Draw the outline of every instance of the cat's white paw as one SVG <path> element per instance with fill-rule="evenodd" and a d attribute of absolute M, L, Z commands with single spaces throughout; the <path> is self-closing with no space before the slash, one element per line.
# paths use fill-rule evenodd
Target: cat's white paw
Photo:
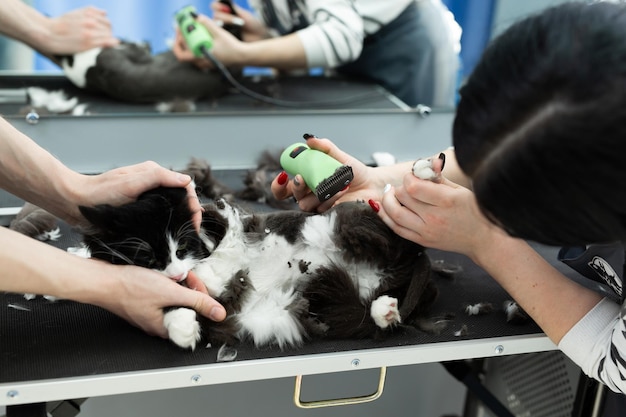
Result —
<path fill-rule="evenodd" d="M 412 169 L 413 175 L 420 179 L 427 180 L 435 180 L 439 176 L 435 172 L 432 167 L 432 158 L 426 159 L 418 159 L 414 164 Z"/>
<path fill-rule="evenodd" d="M 165 313 L 164 318 L 164 324 L 168 331 L 169 338 L 177 345 L 183 348 L 190 348 L 194 350 L 197 342 L 201 339 L 200 326 L 196 318 L 196 313 L 194 310 L 186 308 L 178 308 Z"/>
<path fill-rule="evenodd" d="M 384 329 L 390 326 L 401 322 L 401 318 L 398 309 L 398 299 L 386 295 L 382 295 L 373 301 L 370 310 L 371 316 L 377 326 Z"/>

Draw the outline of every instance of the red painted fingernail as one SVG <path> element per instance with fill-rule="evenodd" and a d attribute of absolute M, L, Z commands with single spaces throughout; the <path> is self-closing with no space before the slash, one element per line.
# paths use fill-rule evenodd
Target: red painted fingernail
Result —
<path fill-rule="evenodd" d="M 380 209 L 380 208 L 379 204 L 375 201 L 371 199 L 367 201 L 369 202 L 368 203 L 373 210 L 378 213 Z"/>
<path fill-rule="evenodd" d="M 344 191 L 348 189 L 350 185 L 350 184 L 346 185 L 341 191 Z"/>
<path fill-rule="evenodd" d="M 278 184 L 280 185 L 284 185 L 288 180 L 288 174 L 284 171 L 282 171 L 279 175 L 277 179 Z"/>

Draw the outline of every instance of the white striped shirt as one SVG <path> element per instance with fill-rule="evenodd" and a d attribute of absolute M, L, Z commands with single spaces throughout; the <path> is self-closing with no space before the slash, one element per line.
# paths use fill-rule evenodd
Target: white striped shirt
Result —
<path fill-rule="evenodd" d="M 558 347 L 583 370 L 585 374 L 602 382 L 615 392 L 626 393 L 626 303 L 621 306 L 612 300 L 605 298 L 600 302 L 577 323 L 561 340 Z"/>
<path fill-rule="evenodd" d="M 283 35 L 287 33 L 296 32 L 303 44 L 309 67 L 321 67 L 332 68 L 356 60 L 361 54 L 365 37 L 376 32 L 399 15 L 413 0 L 273 0 L 269 1 L 257 0 L 249 0 L 249 4 L 256 10 L 267 26 L 276 29 L 275 35 Z"/>

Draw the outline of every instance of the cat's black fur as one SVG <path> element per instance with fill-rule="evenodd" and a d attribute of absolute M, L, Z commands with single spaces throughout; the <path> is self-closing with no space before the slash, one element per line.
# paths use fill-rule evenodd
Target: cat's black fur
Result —
<path fill-rule="evenodd" d="M 76 83 L 77 71 L 83 75 L 85 84 L 76 86 L 124 101 L 139 103 L 151 103 L 180 100 L 194 100 L 221 97 L 232 87 L 220 72 L 215 69 L 209 70 L 201 70 L 192 63 L 179 61 L 170 49 L 154 55 L 149 44 L 123 41 L 119 46 L 101 49 L 94 64 L 87 59 L 87 63 L 78 61 L 83 60 L 84 54 L 56 57 L 70 80 Z M 241 28 L 233 25 L 225 25 L 225 29 L 238 39 L 242 39 Z M 241 77 L 241 69 L 230 68 L 229 71 L 234 78 Z"/>
<path fill-rule="evenodd" d="M 379 338 L 404 325 L 419 326 L 436 297 L 437 291 L 431 280 L 430 262 L 422 247 L 395 234 L 366 203 L 342 203 L 323 214 L 312 214 L 299 211 L 277 211 L 266 213 L 247 213 L 223 200 L 203 206 L 202 239 L 191 226 L 186 190 L 159 188 L 143 194 L 137 201 L 121 207 L 102 206 L 81 208 L 81 212 L 94 226 L 83 237 L 93 256 L 115 263 L 127 263 L 162 270 L 166 267 L 168 247 L 166 232 L 180 240 L 177 257 L 193 257 L 194 272 L 202 279 L 213 296 L 225 306 L 228 314 L 225 321 L 217 324 L 199 316 L 203 335 L 213 344 L 234 345 L 251 339 L 256 345 L 277 344 L 282 347 L 297 346 L 309 338 Z M 372 303 L 383 307 L 382 318 L 395 298 L 400 319 L 396 320 L 390 306 L 388 326 L 375 323 Z M 176 337 L 170 330 L 171 340 L 183 347 L 194 347 L 197 340 Z M 266 303 L 274 297 L 279 300 L 275 309 Z"/>
<path fill-rule="evenodd" d="M 217 98 L 227 93 L 231 86 L 217 70 L 203 71 L 192 63 L 178 61 L 171 50 L 153 55 L 149 45 L 131 42 L 123 42 L 119 46 L 103 49 L 98 53 L 94 66 L 81 62 L 82 55 L 66 56 L 60 58 L 61 64 L 70 80 L 76 82 L 73 73 L 77 71 L 83 74 L 86 84 L 77 86 L 90 92 L 105 95 L 122 101 L 138 103 L 154 103 L 179 99 L 195 100 L 200 99 Z M 240 72 L 232 71 L 233 76 L 238 77 Z"/>

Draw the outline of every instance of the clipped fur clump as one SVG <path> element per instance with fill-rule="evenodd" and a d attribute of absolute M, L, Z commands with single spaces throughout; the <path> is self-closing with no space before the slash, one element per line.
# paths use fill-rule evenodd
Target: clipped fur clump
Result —
<path fill-rule="evenodd" d="M 223 199 L 232 200 L 233 196 L 233 191 L 223 183 L 214 178 L 210 164 L 206 160 L 199 158 L 192 158 L 185 169 L 179 172 L 189 175 L 194 181 L 197 194 L 212 199 L 225 198 Z"/>
<path fill-rule="evenodd" d="M 275 153 L 266 150 L 261 155 L 257 162 L 257 166 L 254 170 L 249 170 L 243 180 L 244 188 L 236 193 L 236 197 L 248 201 L 252 201 L 266 204 L 270 207 L 283 210 L 286 209 L 293 209 L 294 205 L 292 200 L 278 200 L 273 194 L 271 190 L 271 184 L 273 180 L 282 170 L 279 160 L 281 152 Z"/>

